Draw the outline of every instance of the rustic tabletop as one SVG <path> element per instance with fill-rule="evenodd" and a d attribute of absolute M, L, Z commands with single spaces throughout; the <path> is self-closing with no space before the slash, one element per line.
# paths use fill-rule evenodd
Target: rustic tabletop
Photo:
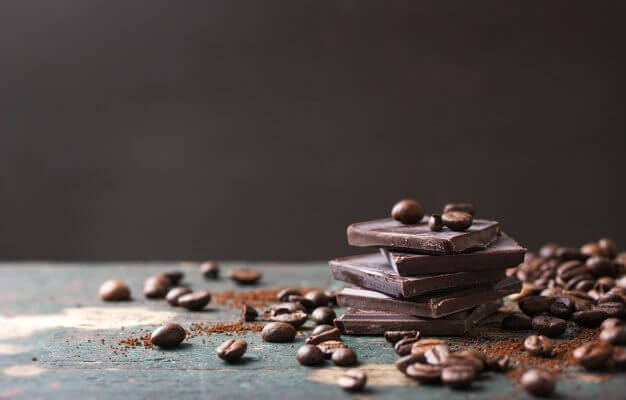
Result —
<path fill-rule="evenodd" d="M 313 325 L 309 321 L 293 343 L 265 343 L 257 332 L 242 332 L 249 345 L 245 358 L 238 364 L 226 364 L 215 355 L 215 348 L 230 335 L 226 333 L 202 333 L 186 340 L 182 346 L 171 350 L 122 345 L 130 339 L 141 337 L 166 320 L 175 320 L 187 328 L 193 321 L 208 326 L 218 322 L 239 320 L 239 309 L 225 304 L 212 304 L 203 312 L 193 312 L 171 307 L 164 301 L 145 300 L 140 294 L 144 279 L 154 273 L 177 269 L 185 271 L 184 281 L 195 289 L 206 289 L 214 293 L 292 286 L 328 288 L 338 287 L 339 283 L 333 281 L 325 263 L 298 264 L 254 263 L 222 263 L 222 276 L 233 266 L 251 266 L 264 272 L 262 280 L 257 286 L 247 288 L 237 287 L 226 278 L 215 281 L 203 280 L 195 263 L 97 263 L 83 264 L 3 263 L 0 268 L 0 399 L 75 398 L 129 399 L 216 398 L 328 399 L 352 397 L 402 399 L 498 398 L 521 399 L 529 397 L 515 382 L 515 375 L 490 373 L 474 384 L 472 390 L 456 392 L 445 387 L 420 385 L 404 377 L 392 364 L 398 358 L 382 337 L 344 336 L 344 341 L 358 353 L 361 368 L 368 374 L 368 389 L 355 395 L 344 392 L 334 384 L 343 369 L 329 364 L 315 368 L 299 366 L 294 354 Z M 590 373 L 570 365 L 559 376 L 557 391 L 559 398 L 625 398 L 626 373 Z M 525 333 L 502 332 L 499 328 L 499 315 L 495 315 L 473 330 L 468 338 L 449 338 L 453 347 L 464 348 L 477 343 L 489 344 L 492 339 L 522 339 Z M 104 303 L 97 296 L 98 286 L 111 277 L 123 279 L 131 288 L 134 300 L 126 303 Z M 511 354 L 519 368 L 528 360 Z M 576 336 L 576 328 L 570 326 L 564 338 Z"/>

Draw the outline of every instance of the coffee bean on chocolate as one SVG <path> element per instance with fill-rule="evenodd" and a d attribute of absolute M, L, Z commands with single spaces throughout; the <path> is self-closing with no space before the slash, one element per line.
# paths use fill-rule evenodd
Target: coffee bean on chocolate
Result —
<path fill-rule="evenodd" d="M 606 238 L 603 238 L 598 241 L 598 245 L 602 252 L 605 257 L 609 258 L 613 258 L 616 256 L 617 252 L 617 247 L 614 241 L 610 239 Z"/>
<path fill-rule="evenodd" d="M 406 370 L 408 367 L 410 365 L 417 362 L 425 363 L 424 355 L 420 354 L 408 354 L 410 355 L 403 356 L 397 359 L 394 363 L 397 369 L 403 373 L 406 373 Z"/>
<path fill-rule="evenodd" d="M 608 292 L 599 296 L 597 300 L 598 304 L 609 303 L 622 303 L 622 305 L 625 301 L 624 297 L 616 293 Z"/>
<path fill-rule="evenodd" d="M 419 354 L 424 355 L 427 350 L 435 346 L 440 345 L 448 345 L 445 341 L 439 339 L 429 338 L 421 339 L 413 343 L 411 350 L 411 354 Z"/>
<path fill-rule="evenodd" d="M 609 327 L 611 328 L 606 328 L 601 331 L 599 336 L 599 340 L 605 341 L 610 343 L 613 345 L 626 345 L 626 328 L 622 327 Z"/>
<path fill-rule="evenodd" d="M 312 320 L 317 324 L 327 324 L 329 325 L 334 324 L 334 320 L 336 316 L 335 312 L 329 307 L 317 307 L 313 312 L 311 316 Z"/>
<path fill-rule="evenodd" d="M 325 356 L 319 348 L 311 344 L 305 344 L 299 348 L 296 354 L 296 358 L 300 364 L 309 366 L 313 365 L 317 365 L 321 363 L 325 360 Z"/>
<path fill-rule="evenodd" d="M 264 341 L 271 342 L 288 342 L 292 341 L 295 337 L 296 333 L 296 329 L 290 324 L 283 322 L 272 322 L 265 325 L 261 332 L 261 336 Z"/>
<path fill-rule="evenodd" d="M 168 290 L 166 297 L 166 301 L 172 306 L 178 306 L 178 299 L 182 296 L 188 294 L 192 292 L 192 290 L 186 287 L 184 287 L 178 286 L 180 287 L 175 287 Z"/>
<path fill-rule="evenodd" d="M 261 277 L 261 273 L 259 271 L 251 269 L 234 269 L 230 271 L 229 276 L 230 279 L 241 285 L 251 285 L 257 283 Z"/>
<path fill-rule="evenodd" d="M 592 310 L 601 311 L 605 313 L 607 318 L 626 318 L 626 305 L 622 302 L 606 302 L 604 303 L 598 304 L 591 307 Z"/>
<path fill-rule="evenodd" d="M 532 325 L 531 320 L 528 316 L 518 313 L 514 313 L 508 315 L 503 318 L 502 322 L 501 327 L 506 330 L 528 330 L 532 329 Z"/>
<path fill-rule="evenodd" d="M 255 321 L 258 317 L 258 311 L 253 307 L 245 303 L 242 305 L 241 312 L 241 320 L 245 322 Z"/>
<path fill-rule="evenodd" d="M 529 393 L 535 396 L 544 397 L 551 396 L 555 389 L 556 380 L 552 374 L 546 371 L 540 370 L 529 370 L 522 375 L 520 382 L 521 386 Z"/>
<path fill-rule="evenodd" d="M 472 225 L 473 219 L 472 215 L 468 213 L 460 211 L 452 211 L 442 214 L 442 221 L 444 225 L 454 231 L 463 231 L 467 229 Z"/>
<path fill-rule="evenodd" d="M 475 369 L 468 365 L 454 365 L 443 368 L 441 375 L 441 381 L 445 384 L 449 386 L 454 389 L 464 389 L 470 387 L 475 378 L 476 374 Z"/>
<path fill-rule="evenodd" d="M 324 292 L 320 290 L 311 290 L 304 295 L 304 299 L 305 298 L 312 302 L 315 307 L 324 307 L 328 306 L 329 301 L 328 298 Z"/>
<path fill-rule="evenodd" d="M 150 339 L 153 344 L 162 347 L 173 347 L 178 345 L 184 340 L 186 336 L 186 332 L 179 324 L 172 322 L 168 322 L 163 324 L 152 332 L 150 336 Z"/>
<path fill-rule="evenodd" d="M 314 345 L 330 340 L 340 340 L 341 335 L 341 331 L 336 328 L 331 328 L 333 329 L 325 330 L 317 334 L 313 334 L 306 339 L 305 343 Z"/>
<path fill-rule="evenodd" d="M 235 339 L 229 339 L 218 346 L 216 350 L 218 357 L 228 362 L 233 362 L 241 359 L 247 348 L 247 343 L 245 340 Z"/>
<path fill-rule="evenodd" d="M 613 263 L 610 259 L 598 256 L 594 256 L 586 260 L 585 265 L 587 269 L 594 277 L 598 277 L 605 276 L 615 277 L 616 271 Z"/>
<path fill-rule="evenodd" d="M 357 356 L 355 352 L 349 348 L 340 348 L 333 352 L 331 356 L 331 360 L 335 365 L 340 366 L 351 366 L 357 364 Z"/>
<path fill-rule="evenodd" d="M 491 371 L 499 372 L 503 372 L 507 371 L 510 367 L 510 360 L 509 356 L 497 356 L 495 357 L 489 358 L 486 364 L 486 368 Z"/>
<path fill-rule="evenodd" d="M 423 211 L 421 205 L 417 201 L 410 199 L 404 199 L 395 204 L 392 209 L 391 213 L 391 217 L 396 220 L 404 224 L 416 224 L 420 222 L 423 217 Z"/>
<path fill-rule="evenodd" d="M 434 365 L 443 365 L 445 362 L 449 354 L 449 347 L 446 345 L 437 345 L 428 349 L 424 354 L 427 363 Z"/>
<path fill-rule="evenodd" d="M 433 231 L 441 231 L 443 228 L 443 222 L 440 214 L 434 214 L 429 217 L 428 224 L 430 230 Z"/>
<path fill-rule="evenodd" d="M 620 319 L 616 318 L 608 318 L 602 322 L 600 327 L 602 328 L 600 329 L 605 329 L 615 327 L 626 327 L 626 325 L 624 321 Z"/>
<path fill-rule="evenodd" d="M 290 324 L 296 329 L 302 326 L 306 321 L 308 317 L 306 313 L 301 311 L 297 311 L 292 313 L 285 313 L 272 316 L 270 318 L 271 321 L 280 322 L 285 322 Z"/>
<path fill-rule="evenodd" d="M 323 332 L 334 329 L 336 328 L 332 325 L 326 324 L 322 324 L 316 326 L 311 333 L 311 336 L 317 335 Z"/>
<path fill-rule="evenodd" d="M 542 296 L 529 296 L 522 299 L 517 303 L 521 311 L 528 315 L 532 315 L 548 311 L 548 310 L 554 299 L 549 297 Z"/>
<path fill-rule="evenodd" d="M 287 288 L 282 290 L 277 293 L 276 299 L 281 302 L 286 302 L 290 301 L 289 297 L 293 295 L 296 296 L 300 296 L 302 295 L 300 291 L 298 289 L 294 288 Z"/>
<path fill-rule="evenodd" d="M 580 249 L 580 252 L 585 255 L 592 257 L 593 256 L 600 256 L 602 255 L 602 251 L 598 243 L 594 242 L 584 244 Z"/>
<path fill-rule="evenodd" d="M 161 298 L 165 297 L 171 285 L 171 281 L 163 274 L 157 274 L 146 279 L 144 283 L 144 287 L 143 292 L 146 298 Z"/>
<path fill-rule="evenodd" d="M 101 299 L 105 301 L 126 301 L 130 300 L 130 290 L 124 282 L 120 280 L 107 280 L 101 285 L 99 289 L 98 294 Z"/>
<path fill-rule="evenodd" d="M 333 353 L 339 349 L 347 347 L 345 343 L 339 340 L 327 340 L 316 345 L 322 352 L 326 358 L 330 359 Z"/>
<path fill-rule="evenodd" d="M 197 291 L 199 292 L 194 292 L 180 296 L 177 301 L 178 305 L 189 310 L 194 311 L 200 311 L 210 302 L 211 298 L 211 294 L 206 291 Z"/>
<path fill-rule="evenodd" d="M 169 280 L 171 285 L 174 286 L 178 284 L 182 279 L 184 276 L 184 272 L 180 271 L 170 271 L 163 273 Z"/>
<path fill-rule="evenodd" d="M 545 259 L 555 258 L 556 256 L 557 250 L 559 249 L 559 245 L 552 243 L 548 243 L 541 247 L 539 251 L 539 256 Z"/>
<path fill-rule="evenodd" d="M 575 309 L 575 305 L 573 301 L 568 297 L 559 297 L 550 304 L 548 312 L 553 316 L 560 318 L 567 319 L 574 313 Z"/>
<path fill-rule="evenodd" d="M 626 369 L 626 351 L 624 348 L 620 347 L 614 347 L 613 352 L 611 359 L 611 363 L 615 368 L 620 369 Z"/>
<path fill-rule="evenodd" d="M 338 378 L 337 382 L 338 386 L 347 391 L 358 391 L 362 390 L 366 383 L 367 379 L 366 374 L 362 371 L 358 369 L 348 369 L 343 375 Z"/>
<path fill-rule="evenodd" d="M 420 382 L 420 383 L 431 384 L 440 382 L 441 378 L 442 367 L 437 365 L 432 365 L 422 362 L 416 362 L 411 364 L 406 368 L 405 373 L 408 376 Z"/>
<path fill-rule="evenodd" d="M 200 267 L 200 270 L 203 276 L 207 279 L 218 279 L 219 277 L 219 266 L 217 262 L 215 261 L 207 261 L 203 263 L 202 263 Z"/>
<path fill-rule="evenodd" d="M 544 316 L 536 316 L 531 320 L 532 329 L 539 333 L 540 335 L 544 335 L 550 337 L 555 337 L 561 335 L 567 329 L 567 324 L 565 320 L 556 317 Z"/>
<path fill-rule="evenodd" d="M 398 355 L 403 356 L 410 354 L 412 350 L 413 345 L 419 341 L 419 335 L 414 336 L 407 336 L 395 343 L 394 350 Z"/>
<path fill-rule="evenodd" d="M 597 310 L 586 310 L 584 311 L 579 311 L 572 314 L 572 320 L 578 325 L 584 327 L 590 328 L 594 328 L 598 326 L 607 318 L 607 314 L 603 311 Z"/>
<path fill-rule="evenodd" d="M 418 337 L 419 339 L 419 331 L 387 331 L 384 333 L 384 337 L 387 342 L 390 343 L 394 344 L 405 337 Z"/>
<path fill-rule="evenodd" d="M 588 369 L 599 369 L 605 367 L 613 352 L 613 348 L 611 344 L 603 341 L 595 341 L 597 342 L 586 343 L 574 350 L 572 354 L 575 360 L 585 368 Z"/>
<path fill-rule="evenodd" d="M 476 214 L 475 208 L 472 204 L 466 203 L 449 203 L 451 204 L 446 204 L 442 212 L 443 213 L 454 211 L 459 211 L 469 213 L 473 218 Z"/>
<path fill-rule="evenodd" d="M 531 335 L 524 340 L 524 347 L 527 352 L 531 354 L 536 356 L 549 357 L 553 356 L 554 352 L 554 342 L 546 336 L 540 335 Z"/>

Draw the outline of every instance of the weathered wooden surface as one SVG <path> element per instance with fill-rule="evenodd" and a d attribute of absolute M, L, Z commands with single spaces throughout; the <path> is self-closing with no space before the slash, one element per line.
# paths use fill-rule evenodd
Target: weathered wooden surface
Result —
<path fill-rule="evenodd" d="M 190 338 L 183 347 L 171 350 L 135 348 L 125 352 L 116 352 L 108 346 L 124 338 L 140 336 L 165 320 L 175 320 L 186 326 L 191 322 L 234 321 L 238 319 L 238 310 L 222 306 L 211 306 L 207 311 L 194 313 L 170 307 L 163 301 L 149 301 L 141 298 L 142 281 L 152 273 L 179 268 L 186 272 L 185 281 L 196 289 L 204 288 L 216 292 L 237 288 L 225 278 L 215 282 L 203 280 L 195 264 L 147 264 L 140 266 L 125 264 L 5 264 L 0 270 L 0 399 L 102 398 L 107 399 L 238 398 L 303 399 L 322 398 L 403 399 L 496 398 L 521 399 L 529 397 L 506 375 L 491 374 L 468 392 L 455 392 L 440 386 L 421 386 L 403 377 L 391 364 L 397 357 L 382 337 L 344 337 L 345 342 L 356 351 L 369 377 L 368 390 L 356 395 L 346 394 L 333 384 L 341 368 L 329 366 L 310 368 L 300 366 L 293 355 L 305 338 L 299 335 L 294 343 L 272 344 L 263 342 L 257 332 L 244 335 L 249 345 L 244 362 L 233 365 L 226 364 L 215 355 L 214 348 L 228 336 L 220 334 Z M 587 373 L 575 367 L 560 376 L 557 388 L 560 398 L 624 398 L 625 374 Z M 297 286 L 336 287 L 324 263 L 301 265 L 255 264 L 264 274 L 260 287 Z M 100 301 L 96 294 L 101 281 L 116 277 L 123 279 L 131 286 L 135 300 L 128 303 L 113 304 Z M 502 336 L 494 322 L 488 320 L 478 329 Z M 223 265 L 223 276 L 231 266 L 243 266 L 243 263 Z M 451 339 L 460 344 L 462 339 Z"/>

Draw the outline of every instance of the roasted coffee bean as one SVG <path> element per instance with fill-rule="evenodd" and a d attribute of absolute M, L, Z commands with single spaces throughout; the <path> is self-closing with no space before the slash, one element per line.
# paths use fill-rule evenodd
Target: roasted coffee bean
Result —
<path fill-rule="evenodd" d="M 489 358 L 486 365 L 487 369 L 492 371 L 499 372 L 503 372 L 507 371 L 510 367 L 510 360 L 509 356 L 497 356 L 495 357 Z"/>
<path fill-rule="evenodd" d="M 601 331 L 599 336 L 599 340 L 605 341 L 610 343 L 613 345 L 626 345 L 626 328 L 622 327 L 612 327 L 610 328 L 606 328 Z"/>
<path fill-rule="evenodd" d="M 592 257 L 593 256 L 601 256 L 603 253 L 598 243 L 594 242 L 584 244 L 580 249 L 580 252 L 585 255 Z"/>
<path fill-rule="evenodd" d="M 444 365 L 447 358 L 449 354 L 449 347 L 446 345 L 437 345 L 428 349 L 424 354 L 427 363 L 434 365 Z"/>
<path fill-rule="evenodd" d="M 199 292 L 194 292 L 180 296 L 177 301 L 178 305 L 192 311 L 200 311 L 210 302 L 211 298 L 211 294 L 206 291 L 197 291 Z"/>
<path fill-rule="evenodd" d="M 522 299 L 517 303 L 521 311 L 528 315 L 532 315 L 548 311 L 549 308 L 554 299 L 549 297 L 541 296 L 529 296 Z"/>
<path fill-rule="evenodd" d="M 180 271 L 170 271 L 163 273 L 169 280 L 171 285 L 173 286 L 177 285 L 181 281 L 184 276 L 184 272 Z"/>
<path fill-rule="evenodd" d="M 341 331 L 336 328 L 331 328 L 333 329 L 323 331 L 323 332 L 317 334 L 313 334 L 306 339 L 305 343 L 314 345 L 330 340 L 340 340 L 341 335 Z"/>
<path fill-rule="evenodd" d="M 617 248 L 615 242 L 612 240 L 607 238 L 603 238 L 598 241 L 598 245 L 600 248 L 604 256 L 608 258 L 613 258 L 616 256 L 617 252 Z"/>
<path fill-rule="evenodd" d="M 441 231 L 443 228 L 443 222 L 440 214 L 434 214 L 429 217 L 428 224 L 430 230 L 433 231 Z"/>
<path fill-rule="evenodd" d="M 620 319 L 616 318 L 607 318 L 609 319 L 604 320 L 601 325 L 601 329 L 605 329 L 615 327 L 626 327 L 626 325 L 624 321 Z"/>
<path fill-rule="evenodd" d="M 301 311 L 297 311 L 292 313 L 284 313 L 272 316 L 270 319 L 271 321 L 280 322 L 285 322 L 290 324 L 296 329 L 300 327 L 305 323 L 308 318 L 307 314 Z"/>
<path fill-rule="evenodd" d="M 557 269 L 557 277 L 561 279 L 564 283 L 568 281 L 576 276 L 588 274 L 589 272 L 588 270 L 582 262 L 578 260 L 572 260 L 561 263 Z"/>
<path fill-rule="evenodd" d="M 572 314 L 572 320 L 578 325 L 583 327 L 592 328 L 599 326 L 607 317 L 606 313 L 604 311 L 596 310 L 588 310 L 584 311 L 579 311 Z"/>
<path fill-rule="evenodd" d="M 587 256 L 581 253 L 579 249 L 573 248 L 563 247 L 559 247 L 555 253 L 556 257 L 564 261 L 575 260 L 582 261 L 586 260 Z"/>
<path fill-rule="evenodd" d="M 566 290 L 567 289 L 577 290 L 585 292 L 593 288 L 595 281 L 591 277 L 581 276 L 570 280 L 566 286 Z"/>
<path fill-rule="evenodd" d="M 268 312 L 270 316 L 273 316 L 282 314 L 298 312 L 298 311 L 302 312 L 306 312 L 306 309 L 298 303 L 287 302 L 289 303 L 282 303 L 274 304 L 268 308 Z"/>
<path fill-rule="evenodd" d="M 585 293 L 578 291 L 563 291 L 563 295 L 570 298 L 574 303 L 576 311 L 581 311 L 588 310 L 591 305 L 595 303 L 594 299 L 589 296 Z"/>
<path fill-rule="evenodd" d="M 337 295 L 335 291 L 324 291 L 324 293 L 328 299 L 329 306 L 336 306 L 337 304 Z"/>
<path fill-rule="evenodd" d="M 602 341 L 597 341 L 595 342 L 587 343 L 575 349 L 572 354 L 575 360 L 585 368 L 588 369 L 599 369 L 605 367 L 613 352 L 613 347 L 609 343 Z"/>
<path fill-rule="evenodd" d="M 546 336 L 541 335 L 539 336 L 535 335 L 531 335 L 525 339 L 524 343 L 524 347 L 527 352 L 535 356 L 550 357 L 554 355 L 554 342 Z"/>
<path fill-rule="evenodd" d="M 441 378 L 442 367 L 421 362 L 416 362 L 411 364 L 406 368 L 405 373 L 408 376 L 420 382 L 420 383 L 431 384 L 440 382 Z"/>
<path fill-rule="evenodd" d="M 358 391 L 362 390 L 366 383 L 367 379 L 366 374 L 362 371 L 358 369 L 348 369 L 343 375 L 338 378 L 337 382 L 338 386 L 347 391 Z"/>
<path fill-rule="evenodd" d="M 292 341 L 295 337 L 296 333 L 296 329 L 290 324 L 283 322 L 272 322 L 265 325 L 261 332 L 261 336 L 264 341 L 271 342 L 288 342 Z"/>
<path fill-rule="evenodd" d="M 473 219 L 472 215 L 468 213 L 460 211 L 451 211 L 443 214 L 441 218 L 444 225 L 454 231 L 463 231 L 467 229 L 472 225 Z"/>
<path fill-rule="evenodd" d="M 256 284 L 260 279 L 262 274 L 259 271 L 251 269 L 234 269 L 230 271 L 229 276 L 230 279 L 241 285 L 247 285 Z"/>
<path fill-rule="evenodd" d="M 597 300 L 598 304 L 609 303 L 620 303 L 624 304 L 625 300 L 622 296 L 615 293 L 608 292 L 599 296 Z"/>
<path fill-rule="evenodd" d="M 575 304 L 570 298 L 566 297 L 559 297 L 552 302 L 549 308 L 548 312 L 552 315 L 559 318 L 567 319 L 574 313 L 575 309 Z"/>
<path fill-rule="evenodd" d="M 612 277 L 607 276 L 603 277 L 596 278 L 596 282 L 593 288 L 597 290 L 601 293 L 605 293 L 615 286 L 615 279 Z"/>
<path fill-rule="evenodd" d="M 441 373 L 441 381 L 445 384 L 449 386 L 454 389 L 464 389 L 470 387 L 475 378 L 476 374 L 475 369 L 468 365 L 451 365 L 453 366 L 444 367 Z"/>
<path fill-rule="evenodd" d="M 123 281 L 119 280 L 107 280 L 101 285 L 99 289 L 98 294 L 101 299 L 105 301 L 126 301 L 130 300 L 130 289 Z"/>
<path fill-rule="evenodd" d="M 591 308 L 592 310 L 601 311 L 606 314 L 606 318 L 610 317 L 611 318 L 626 318 L 626 313 L 625 304 L 622 302 L 605 302 L 605 303 L 594 305 Z"/>
<path fill-rule="evenodd" d="M 422 354 L 410 354 L 399 358 L 394 363 L 398 370 L 402 372 L 402 373 L 406 373 L 408 366 L 417 362 L 425 363 L 425 360 Z"/>
<path fill-rule="evenodd" d="M 439 364 L 445 367 L 450 366 L 460 365 L 469 366 L 474 369 L 476 373 L 480 373 L 484 368 L 485 365 L 483 361 L 475 356 L 466 352 L 460 352 L 458 353 L 453 353 L 449 354 L 443 359 L 443 363 Z"/>
<path fill-rule="evenodd" d="M 218 346 L 216 350 L 218 357 L 228 362 L 233 362 L 241 359 L 247 348 L 247 343 L 245 340 L 235 339 L 229 339 Z"/>
<path fill-rule="evenodd" d="M 329 307 L 317 307 L 313 312 L 311 316 L 312 320 L 317 324 L 327 324 L 329 325 L 334 324 L 334 320 L 336 316 L 335 312 Z"/>
<path fill-rule="evenodd" d="M 416 201 L 412 199 L 404 199 L 395 204 L 392 209 L 391 213 L 391 217 L 396 220 L 404 224 L 416 224 L 420 222 L 423 217 L 423 211 L 421 205 Z"/>
<path fill-rule="evenodd" d="M 308 292 L 303 296 L 307 299 L 312 302 L 315 307 L 327 307 L 329 302 L 328 298 L 324 292 L 320 290 L 313 290 Z"/>
<path fill-rule="evenodd" d="M 587 269 L 593 276 L 597 277 L 606 276 L 615 277 L 616 272 L 614 265 L 611 260 L 603 257 L 594 256 L 586 260 L 585 264 Z"/>
<path fill-rule="evenodd" d="M 340 366 L 351 366 L 357 364 L 357 356 L 352 349 L 345 347 L 347 348 L 341 348 L 334 351 L 331 356 L 331 360 L 335 365 Z"/>
<path fill-rule="evenodd" d="M 501 325 L 502 329 L 509 330 L 530 330 L 532 327 L 531 319 L 527 316 L 519 313 L 513 313 L 515 314 L 510 314 L 503 318 Z"/>
<path fill-rule="evenodd" d="M 326 324 L 322 324 L 316 326 L 311 333 L 311 336 L 317 335 L 323 332 L 330 330 L 335 329 L 335 327 L 331 325 Z"/>
<path fill-rule="evenodd" d="M 387 342 L 390 343 L 394 344 L 405 337 L 418 337 L 419 339 L 419 331 L 387 331 L 384 333 L 384 337 Z"/>
<path fill-rule="evenodd" d="M 301 305 L 308 312 L 312 311 L 315 308 L 314 303 L 302 296 L 296 295 L 290 295 L 287 300 L 290 302 L 297 303 Z"/>
<path fill-rule="evenodd" d="M 299 348 L 296 354 L 296 358 L 300 364 L 309 366 L 312 365 L 317 365 L 321 363 L 325 360 L 325 356 L 319 348 L 313 345 L 309 344 L 305 344 Z"/>
<path fill-rule="evenodd" d="M 218 279 L 219 277 L 219 266 L 217 262 L 215 261 L 207 261 L 203 263 L 202 263 L 200 267 L 201 274 L 207 279 Z"/>
<path fill-rule="evenodd" d="M 338 349 L 347 347 L 345 343 L 339 340 L 327 340 L 316 345 L 322 352 L 325 356 L 326 358 L 330 359 L 333 353 L 338 350 Z"/>
<path fill-rule="evenodd" d="M 445 341 L 439 339 L 429 338 L 421 339 L 414 343 L 411 348 L 411 354 L 419 354 L 424 355 L 427 350 L 435 346 L 440 345 L 448 345 Z"/>
<path fill-rule="evenodd" d="M 544 316 L 537 316 L 532 319 L 532 329 L 539 333 L 540 335 L 544 335 L 550 337 L 555 337 L 561 335 L 567 329 L 567 324 L 565 320 L 556 317 Z"/>
<path fill-rule="evenodd" d="M 155 345 L 162 347 L 173 347 L 178 345 L 184 340 L 186 336 L 186 332 L 179 324 L 172 322 L 168 322 L 163 324 L 158 328 L 152 331 L 150 338 L 151 342 Z"/>
<path fill-rule="evenodd" d="M 165 298 L 168 303 L 172 306 L 178 306 L 178 299 L 182 296 L 188 294 L 192 292 L 192 290 L 186 287 L 184 287 L 178 286 L 180 287 L 176 287 L 169 289 Z"/>
<path fill-rule="evenodd" d="M 454 211 L 458 211 L 465 212 L 471 214 L 473 218 L 476 214 L 476 212 L 475 208 L 472 204 L 466 203 L 450 203 L 445 205 L 442 212 L 443 213 Z"/>
<path fill-rule="evenodd" d="M 453 353 L 460 356 L 467 357 L 472 357 L 480 361 L 480 368 L 477 370 L 480 371 L 484 369 L 488 367 L 487 366 L 488 359 L 485 353 L 481 351 L 474 349 L 469 349 L 471 350 L 467 350 L 456 353 Z"/>
<path fill-rule="evenodd" d="M 614 367 L 620 369 L 626 369 L 626 351 L 624 348 L 618 347 L 613 348 L 613 353 L 611 358 L 611 362 Z"/>
<path fill-rule="evenodd" d="M 417 335 L 412 337 L 408 336 L 402 339 L 395 343 L 394 348 L 395 351 L 398 355 L 403 356 L 410 354 L 412 350 L 413 345 L 419 341 L 419 335 Z"/>
<path fill-rule="evenodd" d="M 171 282 L 165 275 L 161 274 L 157 274 L 146 279 L 143 290 L 145 297 L 150 298 L 161 298 L 165 297 L 168 291 L 171 286 Z"/>
<path fill-rule="evenodd" d="M 248 322 L 256 320 L 258 318 L 258 314 L 257 310 L 253 307 L 249 305 L 244 303 L 241 308 L 241 320 L 245 322 Z"/>
<path fill-rule="evenodd" d="M 541 247 L 539 251 L 539 256 L 546 259 L 553 258 L 557 257 L 556 256 L 557 250 L 559 249 L 559 245 L 552 243 L 548 243 Z"/>
<path fill-rule="evenodd" d="M 552 374 L 546 371 L 540 370 L 529 370 L 523 374 L 520 380 L 520 384 L 526 391 L 534 396 L 543 397 L 547 397 L 552 395 L 555 389 L 556 380 Z"/>
<path fill-rule="evenodd" d="M 289 297 L 293 295 L 296 296 L 301 296 L 301 292 L 297 289 L 295 288 L 287 288 L 278 292 L 276 297 L 278 301 L 283 302 L 287 302 L 292 300 L 289 300 Z"/>

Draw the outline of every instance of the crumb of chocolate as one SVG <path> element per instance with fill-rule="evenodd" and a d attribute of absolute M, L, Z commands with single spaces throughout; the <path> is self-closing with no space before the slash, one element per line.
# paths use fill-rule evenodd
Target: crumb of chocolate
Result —
<path fill-rule="evenodd" d="M 217 323 L 212 325 L 208 325 L 201 323 L 194 323 L 190 324 L 189 329 L 187 333 L 187 337 L 196 337 L 204 334 L 209 335 L 212 333 L 239 334 L 238 335 L 244 334 L 249 331 L 260 332 L 263 328 L 263 324 L 257 323 L 249 323 L 238 321 L 234 322 Z"/>
<path fill-rule="evenodd" d="M 123 346 L 122 350 L 126 350 L 131 348 L 140 347 L 142 346 L 146 348 L 153 348 L 154 346 L 150 338 L 151 337 L 150 332 L 138 338 L 136 337 L 132 337 L 120 340 L 118 343 Z"/>

